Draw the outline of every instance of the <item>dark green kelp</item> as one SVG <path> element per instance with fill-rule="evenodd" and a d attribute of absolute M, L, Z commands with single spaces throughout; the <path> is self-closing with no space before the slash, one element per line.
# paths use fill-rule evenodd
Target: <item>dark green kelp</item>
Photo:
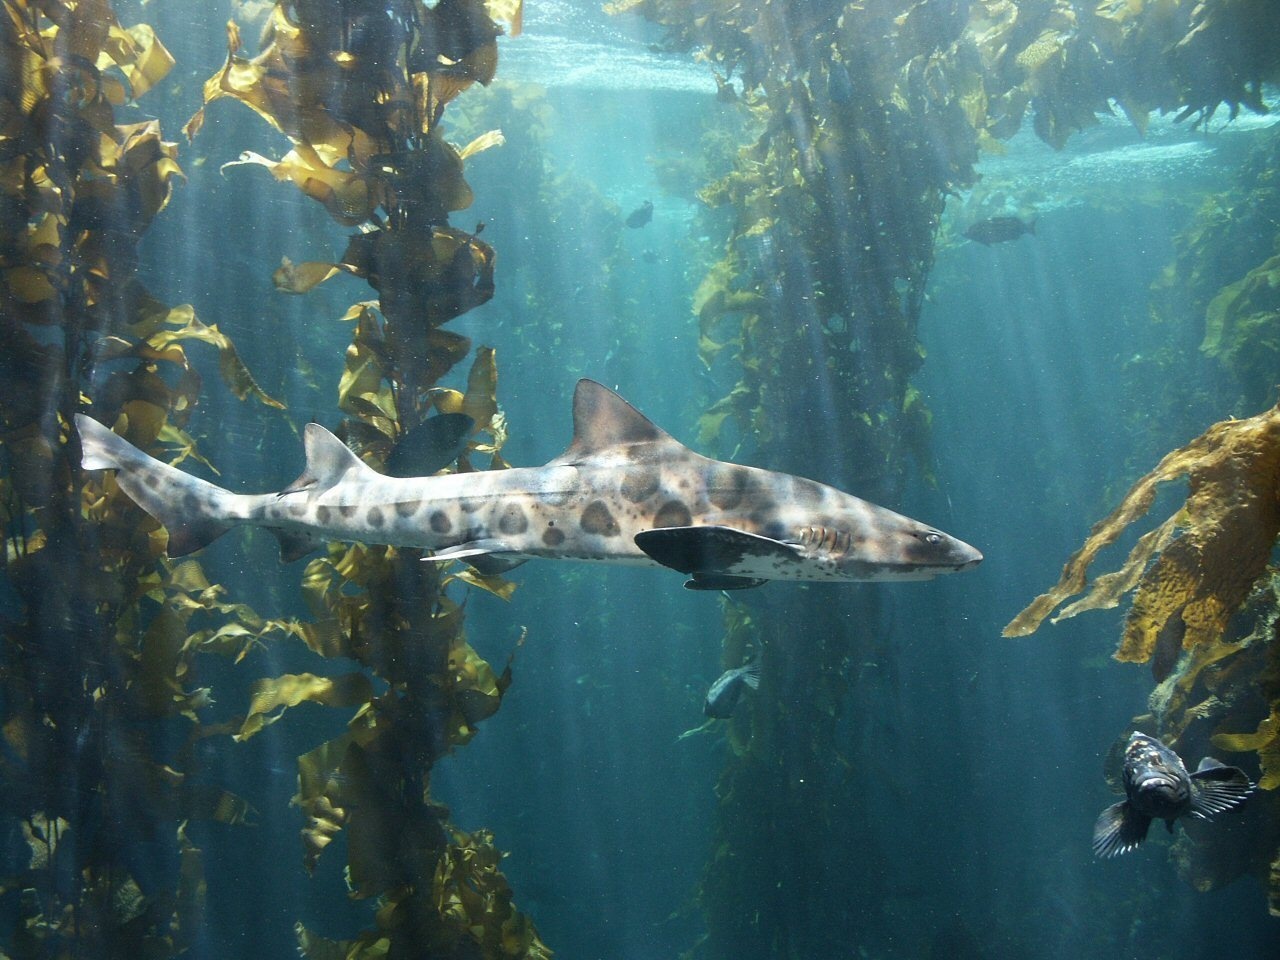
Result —
<path fill-rule="evenodd" d="M 165 957 L 185 953 L 199 933 L 205 888 L 201 852 L 187 835 L 193 818 L 241 825 L 253 816 L 246 803 L 203 777 L 194 747 L 207 732 L 200 719 L 214 699 L 196 671 L 202 652 L 237 656 L 258 637 L 289 625 L 265 620 L 243 605 L 228 603 L 196 563 L 164 560 L 165 533 L 122 495 L 111 478 L 82 474 L 71 416 L 87 411 L 153 454 L 174 462 L 201 457 L 185 427 L 201 395 L 201 379 L 186 355 L 190 340 L 216 347 L 226 385 L 237 395 L 280 406 L 257 386 L 228 338 L 184 306 L 171 308 L 152 297 L 137 279 L 137 245 L 183 175 L 155 120 L 120 126 L 115 115 L 162 80 L 174 62 L 149 25 L 121 26 L 109 2 L 7 2 L 0 18 L 0 142 L 4 159 L 0 169 L 0 340 L 0 505 L 4 519 L 2 660 L 0 682 L 0 821 L 7 837 L 21 837 L 21 849 L 7 848 L 0 884 L 5 922 L 0 950 L 10 957 Z"/>
<path fill-rule="evenodd" d="M 281 292 L 301 294 L 341 271 L 367 279 L 379 300 L 354 305 L 345 316 L 354 325 L 338 396 L 344 440 L 366 460 L 380 467 L 404 439 L 432 413 L 464 413 L 475 426 L 453 469 L 470 470 L 477 455 L 499 470 L 506 425 L 497 402 L 497 368 L 493 350 L 478 350 L 465 393 L 439 388 L 438 381 L 470 352 L 469 340 L 441 326 L 493 296 L 494 250 L 472 233 L 449 226 L 449 213 L 467 208 L 473 197 L 462 172 L 465 157 L 503 141 L 498 131 L 482 134 L 461 150 L 443 139 L 439 122 L 446 105 L 473 83 L 488 84 L 497 69 L 498 17 L 518 24 L 519 4 L 446 0 L 436 5 L 316 2 L 277 3 L 256 57 L 241 56 L 239 29 L 230 26 L 226 66 L 205 84 L 205 104 L 227 96 L 248 105 L 288 138 L 292 149 L 279 161 L 248 153 L 242 159 L 294 184 L 345 226 L 363 225 L 334 264 L 283 260 L 273 279 Z M 302 588 L 316 619 L 298 630 L 315 653 L 355 661 L 360 670 L 335 676 L 291 674 L 260 680 L 236 737 L 247 739 L 302 701 L 355 711 L 346 734 L 317 746 L 298 760 L 304 862 L 310 871 L 336 835 L 346 833 L 347 880 L 354 898 L 377 900 L 373 926 L 344 941 L 329 940 L 298 926 L 299 948 L 306 957 L 408 957 L 547 957 L 533 924 L 515 909 L 490 834 L 456 830 L 430 792 L 430 769 L 441 756 L 470 739 L 477 723 L 496 712 L 511 675 L 497 675 L 464 640 L 462 606 L 445 591 L 456 580 L 506 595 L 511 585 L 464 568 L 447 574 L 416 550 L 336 544 L 306 567 Z M 203 123 L 204 107 L 187 126 L 193 136 Z"/>

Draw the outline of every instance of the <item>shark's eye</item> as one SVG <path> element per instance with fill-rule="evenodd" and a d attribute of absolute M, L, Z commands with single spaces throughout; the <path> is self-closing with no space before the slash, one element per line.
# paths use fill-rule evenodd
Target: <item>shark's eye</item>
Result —
<path fill-rule="evenodd" d="M 938 533 L 933 532 L 923 535 L 923 541 L 930 545 L 939 545 L 942 541 L 942 536 Z"/>

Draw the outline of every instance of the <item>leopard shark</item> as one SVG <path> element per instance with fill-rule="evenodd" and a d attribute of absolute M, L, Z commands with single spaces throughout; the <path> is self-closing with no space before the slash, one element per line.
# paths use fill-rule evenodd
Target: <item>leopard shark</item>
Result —
<path fill-rule="evenodd" d="M 354 541 L 424 549 L 434 561 L 465 560 L 483 573 L 501 572 L 534 557 L 664 566 L 686 574 L 690 589 L 725 590 L 754 587 L 770 581 L 866 581 L 923 579 L 976 566 L 983 558 L 977 549 L 939 530 L 816 481 L 703 457 L 667 434 L 617 394 L 595 381 L 580 379 L 573 398 L 573 439 L 566 451 L 543 466 L 398 478 L 377 472 L 319 423 L 304 427 L 305 469 L 295 482 L 273 494 L 237 494 L 154 459 L 84 413 L 76 416 L 84 470 L 115 470 L 118 487 L 168 530 L 168 553 L 175 558 L 197 550 L 237 525 L 255 525 L 271 530 L 280 540 L 283 560 L 297 559 L 328 541 Z"/>

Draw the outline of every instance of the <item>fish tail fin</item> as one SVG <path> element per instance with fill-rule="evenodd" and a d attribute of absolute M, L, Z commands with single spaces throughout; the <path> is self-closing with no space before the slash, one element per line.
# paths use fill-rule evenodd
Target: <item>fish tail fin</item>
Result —
<path fill-rule="evenodd" d="M 1254 785 L 1243 771 L 1236 767 L 1226 765 L 1210 757 L 1204 757 L 1196 771 L 1190 774 L 1192 785 L 1191 813 L 1201 819 L 1208 819 L 1215 814 L 1229 810 L 1241 803 L 1254 789 Z"/>
<path fill-rule="evenodd" d="M 75 420 L 82 447 L 81 467 L 86 470 L 115 470 L 118 486 L 145 511 L 169 530 L 168 555 L 176 557 L 198 550 L 227 531 L 234 524 L 232 508 L 237 496 L 216 485 L 185 473 L 151 457 L 97 421 L 83 414 L 77 414 Z"/>
<path fill-rule="evenodd" d="M 1093 853 L 1100 858 L 1110 858 L 1134 849 L 1145 839 L 1152 819 L 1134 809 L 1127 801 L 1121 801 L 1106 808 L 1095 823 L 1092 842 Z"/>
<path fill-rule="evenodd" d="M 761 669 L 759 657 L 758 657 L 746 665 L 742 675 L 744 683 L 749 687 L 754 690 L 758 689 L 761 676 Z"/>

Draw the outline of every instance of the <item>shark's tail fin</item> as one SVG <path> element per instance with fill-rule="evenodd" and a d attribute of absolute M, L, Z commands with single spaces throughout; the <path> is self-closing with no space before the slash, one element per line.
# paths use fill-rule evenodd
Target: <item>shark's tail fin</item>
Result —
<path fill-rule="evenodd" d="M 81 466 L 86 470 L 116 469 L 116 480 L 121 489 L 145 511 L 167 528 L 169 534 L 168 553 L 174 557 L 181 556 L 201 548 L 228 530 L 235 522 L 232 508 L 236 495 L 216 485 L 182 472 L 149 456 L 100 423 L 81 413 L 75 419 L 82 446 Z"/>

